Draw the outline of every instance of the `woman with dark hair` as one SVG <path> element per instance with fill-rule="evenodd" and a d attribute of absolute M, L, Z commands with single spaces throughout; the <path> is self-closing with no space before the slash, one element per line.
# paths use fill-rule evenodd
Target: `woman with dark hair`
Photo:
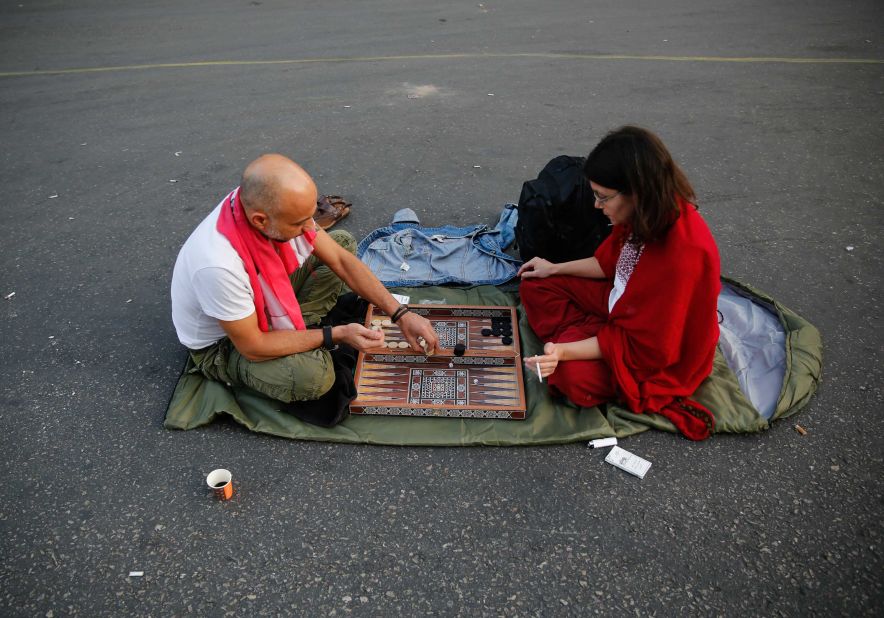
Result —
<path fill-rule="evenodd" d="M 594 203 L 610 220 L 614 229 L 591 258 L 556 264 L 536 256 L 520 268 L 520 294 L 530 326 L 545 344 L 543 354 L 524 360 L 531 370 L 548 377 L 550 388 L 578 405 L 589 407 L 617 400 L 634 413 L 658 413 L 671 420 L 686 437 L 697 440 L 710 436 L 715 420 L 707 409 L 688 398 L 711 372 L 719 334 L 716 309 L 720 285 L 719 254 L 712 235 L 694 205 L 695 195 L 690 183 L 659 138 L 645 129 L 627 126 L 607 134 L 588 156 L 583 172 L 594 197 Z"/>

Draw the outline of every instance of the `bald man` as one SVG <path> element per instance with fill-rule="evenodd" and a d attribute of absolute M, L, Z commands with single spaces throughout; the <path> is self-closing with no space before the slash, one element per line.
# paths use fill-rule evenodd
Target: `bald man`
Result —
<path fill-rule="evenodd" d="M 434 353 L 439 341 L 429 321 L 401 306 L 366 266 L 354 256 L 356 242 L 348 232 L 335 231 L 330 234 L 317 227 L 313 219 L 317 206 L 317 189 L 310 175 L 293 161 L 275 153 L 258 158 L 246 167 L 239 187 L 229 194 L 200 224 L 183 245 L 174 268 L 171 287 L 173 321 L 180 341 L 189 349 L 197 371 L 211 379 L 231 385 L 244 385 L 283 402 L 314 400 L 326 393 L 334 382 L 334 368 L 329 352 L 341 343 L 363 351 L 383 344 L 383 332 L 370 330 L 357 323 L 316 328 L 347 287 L 395 318 L 411 347 L 420 350 L 419 337 L 426 341 L 428 354 Z"/>

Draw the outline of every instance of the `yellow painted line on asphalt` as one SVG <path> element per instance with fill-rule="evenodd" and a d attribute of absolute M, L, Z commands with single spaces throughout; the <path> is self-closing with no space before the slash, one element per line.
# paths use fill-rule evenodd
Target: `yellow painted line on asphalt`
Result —
<path fill-rule="evenodd" d="M 749 57 L 702 56 L 636 55 L 516 52 L 512 53 L 466 53 L 341 57 L 263 60 L 228 60 L 128 65 L 58 69 L 42 69 L 27 71 L 12 71 L 0 72 L 0 78 L 57 75 L 81 74 L 144 70 L 277 65 L 306 65 L 310 64 L 434 60 L 459 59 L 484 59 L 517 58 L 588 60 L 595 61 L 632 61 L 730 63 L 837 64 L 851 64 L 874 65 L 884 64 L 884 59 L 858 58 Z"/>

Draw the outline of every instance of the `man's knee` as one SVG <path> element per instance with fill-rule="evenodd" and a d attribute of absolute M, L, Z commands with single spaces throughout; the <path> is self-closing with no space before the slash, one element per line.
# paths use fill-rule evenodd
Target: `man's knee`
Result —
<path fill-rule="evenodd" d="M 290 360 L 291 366 L 290 374 L 292 378 L 292 395 L 290 401 L 306 401 L 318 399 L 332 388 L 335 380 L 334 364 L 328 351 L 319 349 L 285 357 Z"/>
<path fill-rule="evenodd" d="M 335 379 L 334 366 L 328 351 L 318 349 L 258 363 L 247 360 L 237 353 L 231 356 L 231 364 L 230 371 L 235 373 L 239 382 L 273 399 L 285 402 L 316 400 L 331 388 Z"/>
<path fill-rule="evenodd" d="M 339 245 L 350 253 L 355 254 L 357 245 L 357 243 L 353 235 L 346 231 L 342 230 L 334 230 L 329 232 L 329 236 Z"/>

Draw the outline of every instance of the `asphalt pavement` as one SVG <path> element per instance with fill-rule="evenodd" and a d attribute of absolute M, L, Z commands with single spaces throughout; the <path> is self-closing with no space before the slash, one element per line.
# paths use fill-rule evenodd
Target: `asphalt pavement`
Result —
<path fill-rule="evenodd" d="M 880 1 L 583 2 L 233 1 L 170 2 L 24 0 L 0 5 L 0 316 L 0 463 L 0 614 L 5 616 L 340 615 L 376 616 L 759 615 L 882 615 L 882 433 L 881 239 L 884 185 L 884 9 Z M 652 430 L 620 444 L 654 464 L 644 481 L 625 475 L 583 444 L 536 448 L 398 448 L 289 441 L 251 432 L 227 420 L 188 433 L 163 429 L 163 414 L 185 356 L 170 322 L 169 281 L 177 250 L 195 225 L 237 183 L 244 164 L 263 152 L 283 152 L 312 172 L 322 192 L 346 195 L 356 206 L 341 226 L 360 238 L 408 206 L 427 224 L 493 222 L 502 205 L 555 154 L 586 154 L 605 132 L 626 123 L 648 126 L 661 136 L 692 181 L 721 252 L 723 273 L 760 288 L 814 323 L 824 336 L 824 378 L 818 393 L 802 413 L 755 435 L 717 435 L 702 444 Z M 238 494 L 228 503 L 215 502 L 204 487 L 205 473 L 219 465 L 233 470 Z"/>

